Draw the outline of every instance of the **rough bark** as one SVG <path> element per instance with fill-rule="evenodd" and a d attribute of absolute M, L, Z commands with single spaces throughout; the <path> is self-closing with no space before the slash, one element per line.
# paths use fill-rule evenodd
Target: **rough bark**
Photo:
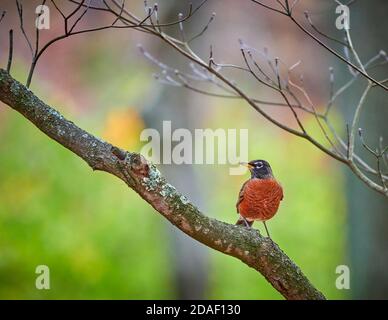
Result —
<path fill-rule="evenodd" d="M 269 283 L 287 299 L 325 299 L 322 293 L 313 286 L 300 269 L 271 239 L 261 236 L 257 230 L 228 224 L 206 216 L 202 213 L 184 196 L 168 183 L 153 164 L 148 162 L 139 154 L 122 150 L 93 136 L 65 118 L 57 111 L 42 101 L 23 85 L 14 79 L 4 70 L 0 68 L 0 100 L 21 114 L 29 120 L 45 134 L 76 154 L 89 164 L 93 170 L 100 170 L 114 175 L 124 181 L 128 186 L 134 190 L 158 212 L 178 228 L 189 236 L 207 246 L 226 254 L 237 258 L 263 275 Z"/>

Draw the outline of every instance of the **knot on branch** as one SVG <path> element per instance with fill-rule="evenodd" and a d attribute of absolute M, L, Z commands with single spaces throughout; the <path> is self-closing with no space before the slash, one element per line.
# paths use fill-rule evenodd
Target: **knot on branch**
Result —
<path fill-rule="evenodd" d="M 118 159 L 117 164 L 119 168 L 121 173 L 124 177 L 126 182 L 131 186 L 138 185 L 138 181 L 141 181 L 148 178 L 150 171 L 150 167 L 147 160 L 140 154 L 136 153 L 133 153 L 126 151 L 112 145 L 111 150 L 112 154 Z"/>
<path fill-rule="evenodd" d="M 137 153 L 131 153 L 130 156 L 130 164 L 132 171 L 136 173 L 138 176 L 142 176 L 144 177 L 149 175 L 150 168 L 148 162 L 141 154 Z"/>

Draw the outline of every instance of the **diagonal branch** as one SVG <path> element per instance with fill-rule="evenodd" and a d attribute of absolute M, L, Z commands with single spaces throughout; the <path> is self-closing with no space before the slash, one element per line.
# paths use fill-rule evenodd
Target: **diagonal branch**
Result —
<path fill-rule="evenodd" d="M 124 151 L 97 138 L 80 128 L 42 101 L 23 85 L 14 79 L 4 70 L 0 68 L 0 100 L 4 103 L 23 115 L 44 133 L 80 157 L 94 169 L 104 171 L 119 178 L 135 191 L 157 211 L 174 225 L 189 236 L 209 247 L 236 258 L 259 272 L 287 299 L 326 299 L 323 295 L 313 286 L 295 263 L 271 240 L 262 236 L 256 230 L 228 224 L 206 216 L 202 213 L 180 193 L 162 177 L 154 165 L 146 161 L 140 154 Z"/>

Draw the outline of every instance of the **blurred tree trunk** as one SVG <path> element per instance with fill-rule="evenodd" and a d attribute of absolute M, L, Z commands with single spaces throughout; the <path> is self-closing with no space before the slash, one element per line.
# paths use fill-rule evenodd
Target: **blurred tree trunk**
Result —
<path fill-rule="evenodd" d="M 200 244 L 195 242 L 170 224 L 165 224 L 171 234 L 171 256 L 173 272 L 176 290 L 176 299 L 207 299 L 206 295 L 208 280 L 207 276 L 208 262 L 207 249 Z M 184 89 L 178 90 L 172 86 L 155 84 L 155 92 L 160 89 L 149 109 L 144 115 L 147 127 L 157 129 L 163 139 L 162 121 L 171 121 L 172 129 L 185 128 L 193 132 L 195 128 L 201 128 L 201 116 L 198 112 L 195 103 L 190 97 L 193 93 Z M 190 200 L 203 210 L 207 209 L 202 199 L 202 192 L 204 192 L 204 186 L 199 186 L 193 165 L 160 164 L 159 168 L 168 179 L 182 192 L 190 196 Z M 163 4 L 163 12 L 169 12 L 166 20 L 171 21 L 177 18 L 178 11 L 187 12 L 190 2 L 173 0 Z M 155 46 L 151 49 L 157 52 L 157 57 L 165 63 L 179 67 L 177 63 L 177 55 L 165 46 Z M 185 33 L 190 34 L 190 24 L 185 24 Z M 196 22 L 201 21 L 201 13 L 196 13 Z M 196 7 L 201 1 L 194 0 L 192 5 Z M 178 143 L 173 141 L 171 149 Z M 163 144 L 160 152 L 163 154 Z M 183 69 L 188 67 L 183 65 Z"/>
<path fill-rule="evenodd" d="M 387 273 L 388 257 L 388 200 L 381 195 L 369 189 L 348 170 L 346 170 L 349 229 L 349 237 L 351 268 L 351 287 L 353 299 L 388 299 L 388 277 Z M 357 1 L 351 9 L 351 32 L 356 48 L 359 52 L 364 62 L 377 53 L 382 49 L 387 51 L 388 35 L 387 36 L 388 23 L 386 16 L 388 9 L 388 4 L 386 0 L 376 0 L 374 1 Z M 387 100 L 387 93 L 380 89 L 375 89 L 365 105 L 360 125 L 364 130 L 365 138 L 370 146 L 378 146 L 379 136 L 383 136 L 386 145 L 388 141 L 388 130 L 387 121 L 388 117 Z M 386 77 L 387 66 L 383 66 L 377 75 L 378 80 Z M 361 155 L 375 164 L 362 147 L 358 146 Z M 355 104 L 348 106 L 346 113 L 347 119 L 354 110 Z M 353 95 L 357 92 L 353 90 Z M 359 96 L 362 91 L 358 91 Z"/>

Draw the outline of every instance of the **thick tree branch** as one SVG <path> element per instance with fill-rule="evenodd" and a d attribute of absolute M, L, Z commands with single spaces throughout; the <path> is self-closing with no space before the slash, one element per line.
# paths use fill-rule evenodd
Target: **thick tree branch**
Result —
<path fill-rule="evenodd" d="M 290 258 L 271 240 L 260 235 L 257 230 L 232 225 L 207 217 L 202 213 L 171 185 L 161 175 L 154 165 L 146 161 L 140 154 L 123 151 L 97 138 L 78 127 L 72 122 L 66 119 L 58 112 L 43 102 L 26 87 L 14 79 L 4 70 L 0 68 L 0 100 L 4 103 L 20 113 L 47 135 L 82 158 L 95 170 L 100 170 L 114 175 L 123 180 L 157 211 L 186 234 L 207 246 L 226 254 L 237 258 L 249 266 L 257 270 L 287 299 L 326 299 L 312 284 Z"/>

